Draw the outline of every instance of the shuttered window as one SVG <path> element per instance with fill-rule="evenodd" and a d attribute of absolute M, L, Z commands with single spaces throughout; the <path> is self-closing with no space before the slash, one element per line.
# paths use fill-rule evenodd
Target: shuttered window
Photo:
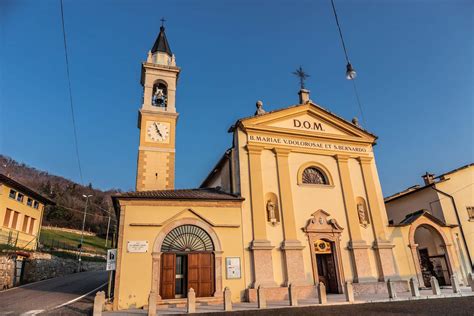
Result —
<path fill-rule="evenodd" d="M 25 215 L 23 221 L 22 230 L 23 232 L 27 232 L 29 220 L 30 218 L 29 216 Z"/>
<path fill-rule="evenodd" d="M 10 219 L 13 211 L 10 209 L 6 209 L 6 211 L 4 219 L 3 226 L 8 227 L 9 227 Z"/>
<path fill-rule="evenodd" d="M 34 218 L 30 218 L 29 234 L 33 235 L 34 228 L 36 220 Z"/>

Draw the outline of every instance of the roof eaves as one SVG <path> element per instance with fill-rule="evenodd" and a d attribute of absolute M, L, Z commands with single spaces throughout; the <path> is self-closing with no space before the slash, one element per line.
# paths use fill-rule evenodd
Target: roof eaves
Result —
<path fill-rule="evenodd" d="M 25 194 L 30 196 L 44 204 L 52 205 L 56 205 L 56 203 L 48 198 L 39 193 L 32 189 L 5 175 L 1 173 L 0 174 L 0 183 L 4 183 L 9 186 L 10 186 Z"/>
<path fill-rule="evenodd" d="M 474 166 L 474 163 L 469 163 L 471 164 L 467 164 L 452 170 L 435 177 L 436 179 L 440 179 L 446 176 L 447 175 L 452 174 L 459 171 L 467 168 L 472 167 Z"/>

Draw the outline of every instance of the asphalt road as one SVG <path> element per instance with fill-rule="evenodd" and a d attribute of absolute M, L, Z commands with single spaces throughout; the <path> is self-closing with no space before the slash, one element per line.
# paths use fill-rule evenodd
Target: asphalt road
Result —
<path fill-rule="evenodd" d="M 269 309 L 248 311 L 237 311 L 230 314 L 233 316 L 292 316 L 296 315 L 301 316 L 399 316 L 413 315 L 420 316 L 439 316 L 443 315 L 450 316 L 474 316 L 474 296 L 467 296 L 469 297 L 426 299 L 407 301 L 343 305 L 321 306 L 311 306 L 292 308 Z M 200 316 L 228 316 L 223 312 L 207 313 L 200 314 Z M 183 316 L 187 314 L 176 314 L 176 316 Z"/>
<path fill-rule="evenodd" d="M 107 281 L 108 275 L 106 271 L 94 271 L 92 272 L 84 272 L 51 279 L 0 292 L 0 315 L 34 315 L 41 312 L 52 310 L 83 295 L 100 287 Z"/>

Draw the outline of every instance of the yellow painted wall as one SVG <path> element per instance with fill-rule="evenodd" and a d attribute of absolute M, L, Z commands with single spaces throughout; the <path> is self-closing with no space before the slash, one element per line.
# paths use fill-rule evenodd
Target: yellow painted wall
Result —
<path fill-rule="evenodd" d="M 474 219 L 469 219 L 467 208 L 469 206 L 474 207 L 474 165 L 445 176 L 450 179 L 436 185 L 436 188 L 453 196 L 454 197 L 456 206 L 458 210 L 460 220 L 464 230 L 466 241 L 472 257 L 474 258 Z M 452 203 L 450 199 L 443 195 L 439 194 L 440 201 L 447 221 L 450 223 L 457 223 L 456 217 Z"/>
<path fill-rule="evenodd" d="M 302 152 L 297 149 L 289 153 L 290 182 L 293 200 L 293 205 L 298 239 L 304 247 L 303 254 L 305 279 L 308 284 L 313 284 L 313 274 L 311 262 L 311 253 L 306 235 L 302 230 L 306 225 L 313 212 L 322 209 L 330 213 L 338 222 L 345 229 L 342 236 L 341 245 L 345 280 L 352 280 L 353 274 L 350 254 L 346 246 L 350 239 L 348 232 L 348 223 L 346 216 L 338 166 L 334 155 L 339 152 L 327 152 L 319 154 L 315 151 Z M 243 203 L 243 227 L 245 245 L 249 245 L 253 239 L 252 226 L 252 219 L 248 154 L 246 148 L 248 142 L 247 133 L 238 129 L 237 133 L 239 176 L 240 174 L 241 193 L 246 199 Z M 273 225 L 267 221 L 266 226 L 267 238 L 274 247 L 272 253 L 274 280 L 277 285 L 283 285 L 285 280 L 285 267 L 283 253 L 280 249 L 284 237 L 282 224 Z M 280 201 L 276 157 L 270 146 L 262 151 L 261 158 L 263 185 L 263 194 L 274 193 Z M 330 186 L 315 186 L 301 185 L 297 183 L 298 171 L 301 166 L 310 162 L 315 162 L 327 169 L 333 182 Z M 359 196 L 367 200 L 360 164 L 357 159 L 349 159 L 350 174 L 355 197 Z M 252 284 L 252 270 L 251 257 L 246 249 L 246 264 L 247 270 L 246 283 L 248 287 Z M 368 259 L 370 265 L 372 276 L 377 279 L 377 271 L 374 251 L 370 249 Z M 364 239 L 370 244 L 374 241 L 374 234 L 370 225 L 366 228 L 361 228 Z M 384 209 L 381 188 L 378 194 L 380 200 L 379 204 Z M 376 172 L 373 173 L 377 178 L 373 180 L 380 188 L 380 183 Z M 387 226 L 386 214 L 382 215 Z"/>
<path fill-rule="evenodd" d="M 454 225 L 458 224 L 453 204 L 450 198 L 437 192 L 431 188 L 426 188 L 387 202 L 386 206 L 389 218 L 394 219 L 395 224 L 401 221 L 408 214 L 421 209 L 425 209 L 438 218 L 444 221 L 448 224 Z M 466 206 L 474 206 L 474 166 L 470 166 L 453 173 L 446 175 L 444 179 L 435 185 L 436 188 L 453 196 L 464 232 L 467 245 L 472 258 L 474 254 L 474 221 L 469 219 Z M 452 268 L 458 272 L 465 281 L 467 273 L 471 272 L 467 255 L 467 250 L 464 245 L 460 228 L 456 227 L 454 228 L 444 228 L 451 241 L 453 249 L 452 257 L 456 262 L 456 266 Z"/>
<path fill-rule="evenodd" d="M 12 188 L 4 184 L 0 184 L 0 222 L 1 238 L 3 239 L 11 233 L 14 237 L 18 236 L 17 247 L 28 249 L 36 249 L 36 240 L 41 224 L 44 207 L 43 203 L 39 203 L 38 210 L 32 207 L 27 205 L 27 200 L 29 196 L 25 194 L 23 201 L 23 203 L 9 197 L 10 188 L 19 192 L 24 193 L 14 188 Z M 19 213 L 18 219 L 15 227 L 4 226 L 4 220 L 8 208 Z M 29 228 L 31 224 L 31 220 L 27 227 L 27 232 L 23 231 L 25 216 L 29 216 L 35 220 L 33 228 L 32 234 L 29 233 Z M 12 222 L 12 218 L 10 218 L 10 225 Z"/>
<path fill-rule="evenodd" d="M 409 194 L 405 197 L 398 198 L 386 203 L 387 214 L 389 219 L 393 220 L 393 224 L 398 224 L 404 219 L 406 215 L 423 209 L 427 210 L 436 217 L 444 221 L 444 217 L 439 200 L 438 195 L 435 191 L 430 188 L 425 188 L 425 189 Z"/>
<path fill-rule="evenodd" d="M 139 308 L 148 304 L 148 296 L 151 290 L 152 270 L 152 255 L 154 243 L 160 231 L 173 222 L 184 218 L 205 219 L 216 225 L 234 225 L 239 227 L 213 227 L 224 250 L 221 270 L 223 274 L 223 288 L 227 286 L 231 289 L 234 300 L 239 302 L 245 288 L 243 278 L 226 280 L 225 257 L 238 257 L 242 258 L 243 254 L 241 216 L 241 209 L 237 206 L 228 207 L 214 206 L 197 206 L 192 203 L 188 205 L 182 203 L 173 206 L 131 205 L 124 205 L 124 213 L 119 234 L 119 240 L 121 244 L 117 247 L 122 249 L 118 270 L 120 286 L 115 294 L 118 300 L 117 304 L 119 309 L 125 309 L 133 307 Z M 147 253 L 127 253 L 127 241 L 144 241 L 148 241 L 149 247 Z M 189 211 L 190 208 L 202 218 Z M 131 224 L 142 224 L 142 226 L 131 226 Z M 166 221 L 173 217 L 170 223 Z M 164 224 L 159 227 L 155 224 Z M 156 226 L 145 226 L 151 224 Z"/>

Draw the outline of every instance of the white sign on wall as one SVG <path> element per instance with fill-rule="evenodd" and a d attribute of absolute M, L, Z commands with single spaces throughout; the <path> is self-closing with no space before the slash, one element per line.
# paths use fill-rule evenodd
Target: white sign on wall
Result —
<path fill-rule="evenodd" d="M 148 241 L 128 241 L 127 244 L 127 252 L 132 253 L 146 253 L 148 250 Z"/>
<path fill-rule="evenodd" d="M 107 271 L 116 270 L 116 265 L 117 249 L 111 249 L 107 250 L 107 258 L 106 269 Z"/>
<path fill-rule="evenodd" d="M 241 271 L 240 258 L 238 257 L 227 257 L 226 260 L 226 278 L 229 279 L 240 279 L 241 277 Z"/>

